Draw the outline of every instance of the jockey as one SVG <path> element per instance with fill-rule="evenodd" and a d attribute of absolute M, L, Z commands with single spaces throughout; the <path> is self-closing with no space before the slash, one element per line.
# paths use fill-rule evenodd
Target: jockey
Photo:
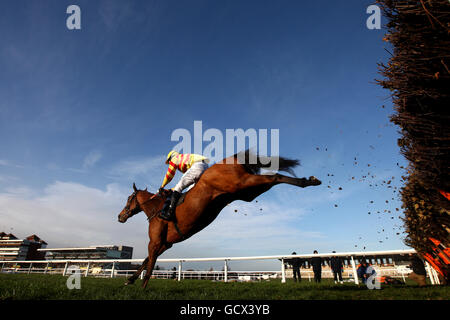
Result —
<path fill-rule="evenodd" d="M 159 191 L 161 194 L 163 189 L 173 178 L 177 169 L 184 174 L 180 180 L 172 190 L 173 192 L 168 210 L 163 210 L 160 215 L 161 218 L 165 220 L 170 220 L 175 210 L 176 204 L 181 195 L 181 194 L 184 189 L 197 182 L 202 174 L 208 167 L 209 159 L 203 156 L 195 154 L 181 154 L 175 151 L 171 151 L 168 155 L 165 163 L 169 165 L 168 169 Z"/>

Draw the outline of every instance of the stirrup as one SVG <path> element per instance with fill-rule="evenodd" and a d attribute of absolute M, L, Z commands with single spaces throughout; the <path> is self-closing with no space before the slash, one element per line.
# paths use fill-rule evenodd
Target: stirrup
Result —
<path fill-rule="evenodd" d="M 171 217 L 170 210 L 166 210 L 168 211 L 161 211 L 159 215 L 160 218 L 164 220 L 169 221 L 171 220 Z"/>

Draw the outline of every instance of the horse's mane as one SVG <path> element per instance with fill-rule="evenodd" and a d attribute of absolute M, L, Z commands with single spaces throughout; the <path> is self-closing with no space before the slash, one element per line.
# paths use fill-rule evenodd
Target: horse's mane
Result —
<path fill-rule="evenodd" d="M 271 168 L 271 161 L 276 157 L 259 156 L 248 149 L 238 153 L 232 156 L 240 160 L 245 159 L 244 163 L 239 162 L 246 170 L 248 172 L 252 174 L 259 174 L 262 167 L 263 168 Z M 300 161 L 296 159 L 290 159 L 278 156 L 278 170 L 281 171 L 287 172 L 296 177 L 293 168 L 300 165 Z M 256 158 L 256 163 L 250 163 L 250 160 L 255 160 Z"/>

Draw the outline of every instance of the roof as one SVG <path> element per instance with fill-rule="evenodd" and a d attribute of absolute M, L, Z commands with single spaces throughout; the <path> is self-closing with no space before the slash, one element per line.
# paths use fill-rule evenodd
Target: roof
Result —
<path fill-rule="evenodd" d="M 18 239 L 16 236 L 11 233 L 7 234 L 5 232 L 1 232 L 0 235 L 0 237 L 6 237 L 10 239 Z"/>
<path fill-rule="evenodd" d="M 32 241 L 39 242 L 43 244 L 47 245 L 47 243 L 36 235 L 34 234 L 29 236 L 25 239 Z"/>

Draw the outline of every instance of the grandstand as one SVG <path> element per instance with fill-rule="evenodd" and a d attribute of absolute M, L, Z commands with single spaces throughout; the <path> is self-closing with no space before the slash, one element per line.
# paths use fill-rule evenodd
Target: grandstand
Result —
<path fill-rule="evenodd" d="M 44 259 L 45 253 L 38 250 L 46 247 L 47 243 L 36 235 L 31 235 L 24 239 L 19 239 L 14 235 L 10 233 L 0 232 L 0 260 L 8 261 L 21 260 L 39 260 Z"/>
<path fill-rule="evenodd" d="M 61 248 L 45 248 L 37 250 L 46 254 L 45 258 L 49 261 L 54 260 L 97 260 L 120 259 L 132 259 L 133 247 L 126 246 L 106 245 L 94 245 L 96 246 L 83 247 Z M 117 269 L 130 269 L 130 262 L 123 262 L 116 265 Z M 94 263 L 94 264 L 106 268 L 110 268 L 112 263 Z"/>

